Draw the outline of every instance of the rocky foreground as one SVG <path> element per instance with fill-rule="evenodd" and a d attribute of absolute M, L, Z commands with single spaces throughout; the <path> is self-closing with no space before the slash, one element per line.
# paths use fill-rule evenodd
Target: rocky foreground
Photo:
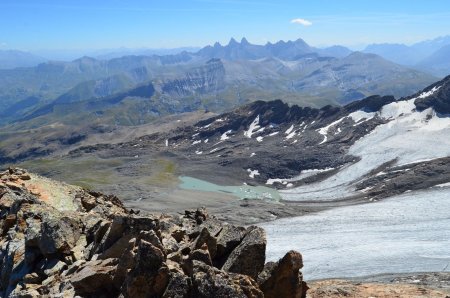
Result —
<path fill-rule="evenodd" d="M 118 198 L 101 194 L 50 180 L 19 169 L 10 169 L 0 174 L 0 297 L 73 297 L 77 296 L 86 297 L 305 297 L 307 288 L 299 271 L 302 267 L 302 257 L 298 252 L 290 251 L 278 262 L 265 263 L 266 236 L 262 228 L 251 226 L 247 228 L 226 224 L 207 214 L 205 210 L 187 211 L 180 216 L 156 215 L 142 215 L 136 211 L 125 209 Z"/>

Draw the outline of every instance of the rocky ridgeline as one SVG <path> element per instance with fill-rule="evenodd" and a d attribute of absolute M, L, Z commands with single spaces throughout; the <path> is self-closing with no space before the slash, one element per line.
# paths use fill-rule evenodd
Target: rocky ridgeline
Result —
<path fill-rule="evenodd" d="M 266 236 L 263 229 L 253 226 L 247 228 L 230 225 L 209 216 L 204 209 L 188 211 L 177 217 L 165 215 L 142 215 L 138 212 L 125 209 L 118 198 L 88 191 L 44 178 L 19 169 L 10 169 L 0 174 L 0 297 L 40 297 L 44 296 L 61 297 L 287 297 L 305 297 L 307 288 L 299 271 L 302 266 L 302 257 L 298 252 L 290 251 L 278 262 L 265 263 Z"/>

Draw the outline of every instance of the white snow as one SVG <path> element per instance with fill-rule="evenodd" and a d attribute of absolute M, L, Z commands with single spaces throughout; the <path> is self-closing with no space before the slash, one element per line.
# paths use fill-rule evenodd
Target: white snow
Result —
<path fill-rule="evenodd" d="M 420 95 L 417 97 L 422 99 L 428 97 L 432 95 L 442 87 L 440 86 L 436 86 L 434 87 L 429 91 L 428 92 L 424 92 Z"/>
<path fill-rule="evenodd" d="M 259 136 L 255 139 L 259 142 L 262 142 L 263 141 L 263 137 L 261 136 Z"/>
<path fill-rule="evenodd" d="M 217 119 L 216 118 L 215 122 L 224 122 L 225 120 L 221 118 Z"/>
<path fill-rule="evenodd" d="M 248 174 L 249 172 L 249 177 L 253 179 L 256 177 L 254 176 L 260 175 L 259 171 L 257 170 L 251 170 L 250 168 L 248 169 L 247 170 Z"/>
<path fill-rule="evenodd" d="M 256 133 L 262 133 L 265 129 L 265 127 L 262 127 L 255 132 Z"/>
<path fill-rule="evenodd" d="M 254 131 L 260 128 L 259 124 L 260 120 L 259 114 L 250 125 L 247 131 L 244 132 L 244 136 L 251 138 Z"/>
<path fill-rule="evenodd" d="M 165 141 L 165 146 L 168 147 L 169 146 L 169 142 L 167 138 Z"/>
<path fill-rule="evenodd" d="M 315 175 L 321 173 L 330 171 L 335 169 L 336 168 L 331 168 L 319 169 L 309 169 L 301 171 L 299 175 L 292 178 L 274 178 L 270 179 L 270 178 L 266 181 L 266 185 L 273 185 L 273 184 L 278 182 L 279 183 L 286 184 L 289 182 L 295 182 Z"/>
<path fill-rule="evenodd" d="M 229 139 L 228 133 L 229 135 L 232 131 L 233 130 L 229 130 L 225 132 L 221 135 L 220 139 L 221 141 L 225 141 L 225 140 Z"/>
<path fill-rule="evenodd" d="M 356 126 L 375 117 L 376 113 L 374 112 L 367 112 L 360 110 L 349 114 L 349 116 L 355 123 L 354 127 L 355 126 Z M 364 121 L 361 121 L 362 120 Z"/>
<path fill-rule="evenodd" d="M 296 132 L 294 131 L 292 132 L 286 136 L 286 140 L 293 138 L 296 134 Z"/>
<path fill-rule="evenodd" d="M 294 128 L 294 125 L 291 125 L 290 128 L 288 128 L 285 132 L 286 135 L 290 135 L 292 132 Z"/>
<path fill-rule="evenodd" d="M 435 185 L 435 187 L 439 187 L 442 188 L 446 187 L 450 187 L 450 182 L 449 182 L 447 183 L 446 183 Z"/>
<path fill-rule="evenodd" d="M 209 139 L 205 139 L 204 142 L 204 143 L 208 143 Z"/>
<path fill-rule="evenodd" d="M 280 133 L 278 132 L 280 131 L 275 131 L 277 132 L 270 133 L 269 136 L 274 136 Z"/>
<path fill-rule="evenodd" d="M 304 262 L 303 274 L 306 280 L 371 275 L 383 273 L 422 272 L 449 271 L 450 267 L 446 265 L 450 262 L 449 250 L 450 244 L 449 230 L 450 224 L 450 188 L 434 188 L 420 192 L 412 192 L 377 202 L 360 205 L 342 207 L 300 217 L 281 219 L 259 225 L 267 231 L 267 242 L 266 261 L 276 261 L 284 255 L 287 250 L 294 249 L 302 253 Z"/>
<path fill-rule="evenodd" d="M 382 107 L 381 111 L 380 112 L 380 116 L 385 119 L 387 119 L 398 118 L 400 115 L 407 114 L 411 113 L 415 108 L 415 103 L 414 105 L 415 98 L 405 101 L 401 101 L 393 102 Z"/>
<path fill-rule="evenodd" d="M 250 157 L 252 157 L 256 155 L 256 153 L 252 152 L 254 153 L 251 153 Z"/>
<path fill-rule="evenodd" d="M 201 140 L 197 140 L 193 142 L 192 145 L 194 145 L 198 144 L 202 142 Z"/>
<path fill-rule="evenodd" d="M 379 116 L 393 118 L 388 123 L 379 125 L 369 134 L 355 142 L 349 149 L 349 154 L 360 157 L 360 161 L 342 168 L 338 173 L 318 183 L 309 184 L 281 192 L 284 199 L 297 201 L 310 200 L 335 200 L 352 194 L 355 190 L 354 185 L 366 174 L 385 163 L 397 159 L 397 165 L 402 165 L 419 161 L 450 156 L 450 117 L 439 117 L 431 108 L 420 112 L 415 111 L 414 102 L 415 98 L 404 102 L 394 102 L 383 107 Z"/>
<path fill-rule="evenodd" d="M 317 130 L 319 134 L 320 134 L 325 137 L 324 138 L 322 142 L 318 144 L 322 144 L 326 142 L 327 140 L 328 130 L 332 127 L 338 124 L 343 121 L 346 117 L 343 117 L 339 119 L 326 126 L 321 128 Z"/>
<path fill-rule="evenodd" d="M 209 153 L 213 153 L 221 149 L 217 148 L 215 148 L 211 150 L 210 149 Z"/>
<path fill-rule="evenodd" d="M 198 155 L 200 155 L 204 152 L 200 151 L 196 150 L 198 151 L 196 151 L 194 152 Z"/>

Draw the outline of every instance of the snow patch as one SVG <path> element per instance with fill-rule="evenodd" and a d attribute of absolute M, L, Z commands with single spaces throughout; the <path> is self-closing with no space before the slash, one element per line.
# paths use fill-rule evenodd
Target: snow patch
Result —
<path fill-rule="evenodd" d="M 435 185 L 435 187 L 440 187 L 441 188 L 446 187 L 450 187 L 450 182 L 449 182 L 447 183 L 446 183 Z"/>
<path fill-rule="evenodd" d="M 327 140 L 328 130 L 332 127 L 338 124 L 343 121 L 346 117 L 344 117 L 339 119 L 324 127 L 317 130 L 319 134 L 320 134 L 325 137 L 324 138 L 322 142 L 318 144 L 322 144 L 326 142 Z"/>
<path fill-rule="evenodd" d="M 259 136 L 255 139 L 259 142 L 262 142 L 263 141 L 263 137 L 261 136 Z"/>
<path fill-rule="evenodd" d="M 232 131 L 233 130 L 229 130 L 225 132 L 221 135 L 220 140 L 223 141 L 228 140 L 229 138 L 228 133 L 229 135 Z"/>
<path fill-rule="evenodd" d="M 376 113 L 374 112 L 367 112 L 360 110 L 359 110 L 349 114 L 349 117 L 356 123 L 352 126 L 356 126 L 371 119 L 375 117 Z M 364 121 L 361 121 L 362 120 Z"/>
<path fill-rule="evenodd" d="M 249 177 L 253 179 L 256 178 L 254 177 L 260 175 L 260 174 L 258 170 L 251 170 L 250 168 L 248 169 L 247 170 L 248 174 L 249 172 Z"/>
<path fill-rule="evenodd" d="M 421 99 L 426 98 L 432 95 L 442 87 L 440 86 L 437 86 L 433 87 L 430 91 L 426 92 L 424 92 L 417 97 Z"/>
<path fill-rule="evenodd" d="M 291 125 L 290 128 L 288 128 L 285 132 L 286 135 L 290 135 L 294 128 L 294 125 Z"/>
<path fill-rule="evenodd" d="M 292 132 L 286 136 L 286 140 L 288 140 L 292 138 L 296 135 L 296 132 L 294 131 Z"/>
<path fill-rule="evenodd" d="M 244 136 L 251 138 L 254 131 L 260 128 L 259 124 L 260 120 L 259 114 L 250 125 L 247 131 L 244 132 Z"/>
<path fill-rule="evenodd" d="M 383 164 L 397 159 L 397 166 L 433 159 L 450 156 L 450 117 L 440 117 L 430 108 L 420 112 L 416 111 L 413 103 L 415 98 L 404 102 L 395 102 L 382 107 L 381 117 L 390 117 L 391 121 L 379 125 L 370 133 L 356 141 L 349 149 L 348 154 L 361 158 L 358 162 L 344 167 L 336 174 L 320 182 L 301 186 L 290 190 L 282 191 L 283 199 L 296 201 L 303 200 L 333 200 L 355 194 L 355 184 L 364 176 Z"/>

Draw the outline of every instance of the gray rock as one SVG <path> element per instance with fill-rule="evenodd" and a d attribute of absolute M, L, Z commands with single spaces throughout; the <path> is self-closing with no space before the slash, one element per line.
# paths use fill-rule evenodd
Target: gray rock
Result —
<path fill-rule="evenodd" d="M 247 230 L 246 234 L 242 241 L 232 252 L 225 263 L 222 267 L 222 270 L 248 275 L 255 279 L 256 279 L 259 273 L 263 269 L 265 261 L 266 237 L 265 231 L 261 227 L 251 226 Z"/>
<path fill-rule="evenodd" d="M 165 298 L 186 298 L 191 297 L 190 293 L 192 284 L 191 279 L 187 276 L 182 273 L 178 272 L 171 272 L 170 279 L 168 284 L 162 297 Z"/>
<path fill-rule="evenodd" d="M 302 258 L 301 254 L 295 251 L 290 251 L 277 263 L 270 262 L 265 265 L 263 270 L 258 277 L 258 283 L 266 298 L 276 298 L 280 297 L 293 298 L 301 298 L 306 297 L 306 291 L 307 287 L 303 284 L 302 277 L 299 271 L 303 266 Z"/>
<path fill-rule="evenodd" d="M 114 272 L 115 274 L 117 263 L 117 259 L 107 259 L 103 260 L 91 261 L 86 263 L 78 270 L 71 276 L 69 280 L 75 289 L 78 295 L 91 295 L 97 293 L 107 294 L 108 293 L 115 293 L 115 288 L 113 282 Z"/>
<path fill-rule="evenodd" d="M 41 234 L 38 245 L 44 256 L 51 256 L 57 253 L 70 254 L 70 250 L 76 245 L 81 233 L 79 224 L 77 220 L 66 216 L 58 217 L 60 216 L 50 216 L 45 218 L 41 225 Z"/>
<path fill-rule="evenodd" d="M 251 277 L 239 274 L 231 273 L 227 273 L 198 261 L 193 261 L 193 265 L 194 265 L 192 278 L 193 284 L 193 293 L 194 297 L 203 297 L 207 298 L 212 297 L 235 297 L 239 298 L 256 297 L 264 297 L 262 292 L 260 291 L 256 282 Z"/>

